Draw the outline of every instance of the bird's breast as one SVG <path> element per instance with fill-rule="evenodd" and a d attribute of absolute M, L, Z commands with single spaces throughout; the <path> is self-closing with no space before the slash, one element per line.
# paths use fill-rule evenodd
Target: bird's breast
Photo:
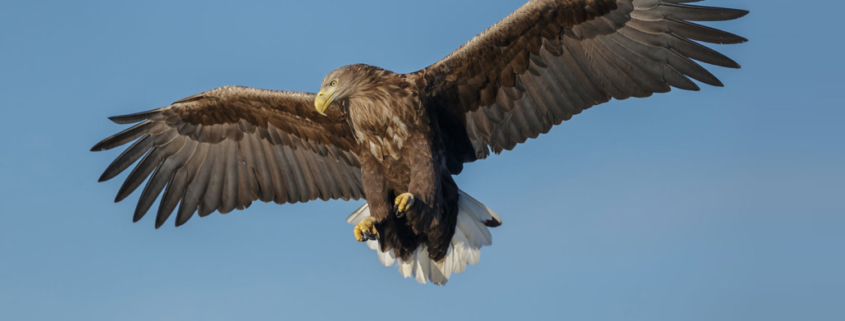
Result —
<path fill-rule="evenodd" d="M 364 150 L 368 150 L 378 159 L 382 161 L 386 158 L 399 159 L 400 153 L 404 147 L 405 142 L 409 137 L 409 119 L 398 112 L 389 104 L 380 104 L 374 103 L 365 103 L 350 107 L 350 118 L 358 144 L 362 146 Z M 407 108 L 407 106 L 402 106 L 399 108 Z"/>

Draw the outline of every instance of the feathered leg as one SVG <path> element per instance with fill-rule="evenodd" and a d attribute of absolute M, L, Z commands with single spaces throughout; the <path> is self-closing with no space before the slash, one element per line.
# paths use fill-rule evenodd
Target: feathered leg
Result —
<path fill-rule="evenodd" d="M 406 144 L 411 146 L 408 150 L 415 151 L 408 156 L 410 161 L 410 182 L 407 193 L 399 194 L 394 203 L 405 206 L 397 206 L 399 210 L 405 209 L 414 216 L 408 218 L 408 222 L 416 234 L 427 234 L 433 223 L 440 220 L 440 193 L 439 167 L 434 165 L 440 162 L 440 155 L 433 155 L 430 143 L 423 134 L 411 138 Z M 407 206 L 408 202 L 412 206 Z"/>
<path fill-rule="evenodd" d="M 362 174 L 362 181 L 367 202 L 369 206 L 371 216 L 361 222 L 354 228 L 353 232 L 357 241 L 365 241 L 369 239 L 378 239 L 379 233 L 377 227 L 378 223 L 384 220 L 390 214 L 390 206 L 388 202 L 388 193 L 381 163 L 369 153 L 363 153 L 360 159 Z"/>

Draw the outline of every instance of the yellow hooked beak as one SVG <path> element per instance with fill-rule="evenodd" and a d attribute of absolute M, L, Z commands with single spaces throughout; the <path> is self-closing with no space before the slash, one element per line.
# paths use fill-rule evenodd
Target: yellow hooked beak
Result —
<path fill-rule="evenodd" d="M 318 93 L 315 99 L 315 107 L 318 113 L 325 116 L 325 110 L 329 107 L 333 100 L 333 96 L 336 90 L 333 89 L 329 89 L 329 93 L 322 90 Z"/>

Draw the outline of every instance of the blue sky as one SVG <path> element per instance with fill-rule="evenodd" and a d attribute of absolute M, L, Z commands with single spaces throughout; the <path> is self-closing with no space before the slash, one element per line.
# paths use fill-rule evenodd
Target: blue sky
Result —
<path fill-rule="evenodd" d="M 841 35 L 836 34 L 845 5 L 837 1 L 801 8 L 793 1 L 708 1 L 703 4 L 748 9 L 753 13 L 739 21 L 710 24 L 749 37 L 750 43 L 718 48 L 744 65 L 742 70 L 710 69 L 728 85 L 695 93 L 678 91 L 641 100 L 616 101 L 594 108 L 511 152 L 472 164 L 456 179 L 461 187 L 502 215 L 506 224 L 494 230 L 494 246 L 483 249 L 481 263 L 454 277 L 446 287 L 422 286 L 379 264 L 373 252 L 355 241 L 344 219 L 360 202 L 317 202 L 295 205 L 255 204 L 247 211 L 196 219 L 177 229 L 171 221 L 156 231 L 151 216 L 131 224 L 137 193 L 121 204 L 111 202 L 125 175 L 101 185 L 95 181 L 119 151 L 88 153 L 93 143 L 121 129 L 105 117 L 163 106 L 179 98 L 227 84 L 315 92 L 326 73 L 348 63 L 369 63 L 399 72 L 411 72 L 433 63 L 522 4 L 523 0 L 337 1 L 149 1 L 139 2 L 93 1 L 20 1 L 5 3 L 0 11 L 0 87 L 3 147 L 0 155 L 0 320 L 201 320 L 264 319 L 429 320 L 433 318 L 481 320 L 845 320 L 845 255 L 845 139 Z"/>

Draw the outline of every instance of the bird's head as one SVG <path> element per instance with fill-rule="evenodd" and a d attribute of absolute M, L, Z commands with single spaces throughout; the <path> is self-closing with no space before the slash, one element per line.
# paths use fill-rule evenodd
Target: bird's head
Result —
<path fill-rule="evenodd" d="M 329 73 L 324 79 L 322 83 L 321 88 L 315 99 L 315 106 L 318 113 L 325 115 L 325 111 L 333 103 L 356 98 L 364 89 L 368 87 L 367 84 L 374 84 L 373 77 L 383 69 L 367 65 L 359 64 L 341 67 Z"/>

